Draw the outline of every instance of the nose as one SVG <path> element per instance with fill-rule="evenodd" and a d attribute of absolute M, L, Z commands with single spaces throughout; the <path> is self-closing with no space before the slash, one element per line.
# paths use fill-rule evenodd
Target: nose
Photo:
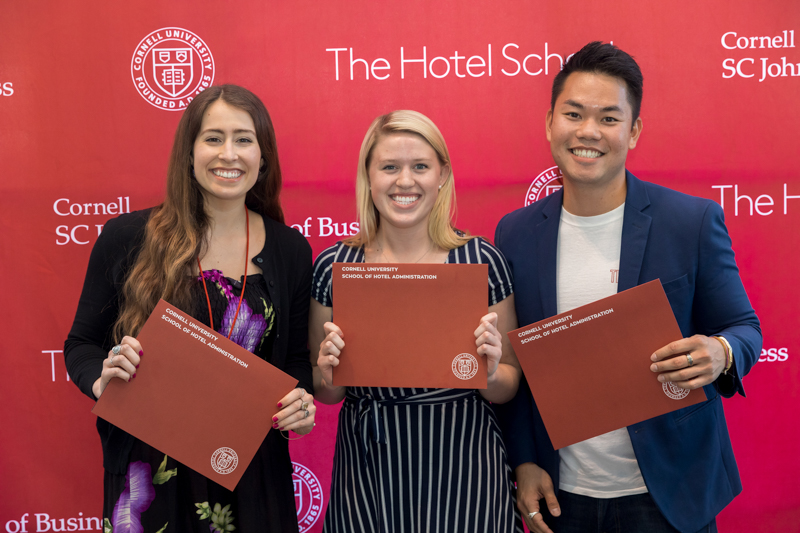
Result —
<path fill-rule="evenodd" d="M 580 124 L 576 135 L 580 138 L 595 140 L 600 140 L 600 131 L 598 125 L 595 120 L 591 119 L 585 119 Z"/>
<path fill-rule="evenodd" d="M 404 188 L 409 188 L 415 186 L 415 180 L 413 176 L 412 169 L 408 167 L 404 167 L 399 174 L 396 183 L 399 187 Z"/>
<path fill-rule="evenodd" d="M 236 153 L 235 146 L 233 140 L 228 139 L 224 142 L 220 149 L 219 159 L 226 161 L 232 161 L 238 159 L 238 154 Z"/>

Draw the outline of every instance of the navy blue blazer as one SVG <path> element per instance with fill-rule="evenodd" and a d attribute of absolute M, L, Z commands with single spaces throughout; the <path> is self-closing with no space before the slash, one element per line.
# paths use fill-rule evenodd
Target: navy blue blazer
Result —
<path fill-rule="evenodd" d="M 684 338 L 696 334 L 724 336 L 733 348 L 736 372 L 721 376 L 705 389 L 707 401 L 627 427 L 645 483 L 657 506 L 672 525 L 682 532 L 695 532 L 710 522 L 742 489 L 720 398 L 744 393 L 741 381 L 760 357 L 762 338 L 760 325 L 742 284 L 719 204 L 642 181 L 626 171 L 627 192 L 623 223 L 618 291 L 624 290 L 660 278 Z M 557 241 L 563 195 L 562 190 L 505 216 L 496 228 L 495 243 L 507 259 L 514 277 L 516 311 L 520 325 L 527 325 L 557 314 L 556 269 Z M 559 453 L 554 450 L 526 381 L 522 379 L 516 398 L 495 408 L 506 443 L 512 469 L 525 462 L 532 462 L 547 470 L 557 488 L 559 483 Z"/>

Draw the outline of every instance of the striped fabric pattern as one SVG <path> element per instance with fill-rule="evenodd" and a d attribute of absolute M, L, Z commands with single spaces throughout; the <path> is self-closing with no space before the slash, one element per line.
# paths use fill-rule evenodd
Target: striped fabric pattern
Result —
<path fill-rule="evenodd" d="M 515 506 L 505 447 L 491 406 L 474 390 L 409 388 L 350 387 L 340 411 L 330 498 L 324 524 L 325 533 L 383 532 L 404 533 L 450 532 L 499 533 L 523 531 Z M 476 237 L 465 245 L 450 252 L 447 263 L 487 263 L 489 267 L 489 304 L 494 305 L 513 293 L 508 265 L 496 247 Z M 331 269 L 334 262 L 364 262 L 364 251 L 338 243 L 320 254 L 315 263 L 312 296 L 323 305 L 332 307 Z"/>
<path fill-rule="evenodd" d="M 461 264 L 487 264 L 489 273 L 488 281 L 489 287 L 489 305 L 495 305 L 513 293 L 512 279 L 508 265 L 503 255 L 498 249 L 481 238 L 476 237 L 463 246 L 450 251 L 446 263 Z M 364 262 L 364 256 L 363 249 L 350 247 L 339 242 L 325 250 L 317 257 L 314 267 L 312 290 L 312 297 L 326 307 L 332 307 L 331 297 L 332 279 L 331 270 L 334 263 Z"/>

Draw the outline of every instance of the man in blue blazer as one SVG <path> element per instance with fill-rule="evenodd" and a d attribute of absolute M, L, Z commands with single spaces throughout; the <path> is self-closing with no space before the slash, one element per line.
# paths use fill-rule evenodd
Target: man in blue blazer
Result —
<path fill-rule="evenodd" d="M 705 388 L 707 401 L 554 451 L 525 379 L 513 401 L 495 407 L 518 484 L 518 505 L 529 528 L 536 532 L 679 532 L 716 531 L 715 517 L 742 489 L 720 398 L 744 393 L 741 380 L 759 358 L 762 340 L 759 322 L 744 291 L 719 204 L 639 180 L 625 168 L 627 152 L 635 147 L 643 127 L 639 116 L 643 77 L 634 59 L 613 45 L 594 42 L 575 54 L 554 79 L 551 106 L 546 118 L 546 130 L 554 159 L 564 175 L 562 190 L 502 218 L 494 238 L 513 271 L 519 324 L 529 324 L 652 280 L 660 278 L 683 336 L 641 361 L 653 371 L 653 379 L 685 389 Z M 605 364 L 586 353 L 586 365 L 575 372 L 592 372 L 592 366 Z"/>

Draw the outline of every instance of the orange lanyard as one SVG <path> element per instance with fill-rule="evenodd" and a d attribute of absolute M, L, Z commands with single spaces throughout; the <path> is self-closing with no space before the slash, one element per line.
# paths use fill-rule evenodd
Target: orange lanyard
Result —
<path fill-rule="evenodd" d="M 246 221 L 246 248 L 245 259 L 244 280 L 235 316 L 228 335 L 228 339 L 230 339 L 235 326 L 243 299 L 245 291 L 247 279 L 247 270 L 249 259 L 249 211 L 245 205 Z M 214 330 L 213 317 L 209 294 L 207 289 L 206 280 L 203 274 L 203 270 L 198 256 L 197 260 L 201 278 L 203 282 L 203 286 L 208 305 L 210 325 L 211 329 Z"/>

